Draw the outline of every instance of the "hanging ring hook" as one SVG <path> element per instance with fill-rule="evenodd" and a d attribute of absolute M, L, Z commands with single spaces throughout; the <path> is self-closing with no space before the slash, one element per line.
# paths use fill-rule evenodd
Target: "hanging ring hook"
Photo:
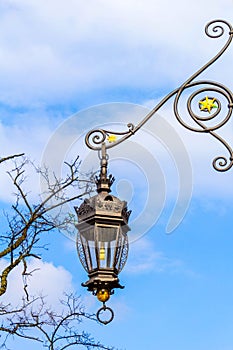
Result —
<path fill-rule="evenodd" d="M 107 307 L 104 303 L 103 307 L 100 308 L 97 313 L 96 316 L 99 322 L 105 325 L 106 325 L 112 321 L 114 317 L 114 313 L 112 309 L 109 307 Z M 108 311 L 110 312 L 110 316 L 108 320 L 107 318 L 106 320 L 100 318 L 101 312 L 105 311 L 103 312 Z"/>

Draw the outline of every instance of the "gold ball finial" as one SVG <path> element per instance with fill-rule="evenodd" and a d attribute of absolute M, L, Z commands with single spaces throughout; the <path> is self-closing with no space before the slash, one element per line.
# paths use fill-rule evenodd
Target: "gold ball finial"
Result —
<path fill-rule="evenodd" d="M 98 290 L 96 295 L 97 295 L 98 300 L 102 302 L 107 302 L 105 301 L 109 300 L 110 296 L 110 293 L 108 289 L 105 289 L 103 288 Z"/>

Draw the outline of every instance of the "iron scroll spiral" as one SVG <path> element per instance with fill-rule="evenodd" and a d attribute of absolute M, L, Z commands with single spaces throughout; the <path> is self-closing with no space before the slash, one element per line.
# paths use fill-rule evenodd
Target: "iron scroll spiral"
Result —
<path fill-rule="evenodd" d="M 229 152 L 229 156 L 228 160 L 225 156 L 219 156 L 215 157 L 212 163 L 215 170 L 220 171 L 227 171 L 233 166 L 233 151 L 229 144 L 215 131 L 219 129 L 228 122 L 232 114 L 233 102 L 233 96 L 232 91 L 223 85 L 217 82 L 207 80 L 205 81 L 197 81 L 193 82 L 195 78 L 205 71 L 210 66 L 224 53 L 231 43 L 233 36 L 233 27 L 227 22 L 223 20 L 215 20 L 207 24 L 205 28 L 205 32 L 208 37 L 216 39 L 224 35 L 225 31 L 225 27 L 229 29 L 229 37 L 225 44 L 222 48 L 213 58 L 194 74 L 178 89 L 174 102 L 174 113 L 180 124 L 191 131 L 208 133 L 218 140 Z M 204 117 L 194 112 L 192 106 L 195 96 L 209 92 L 213 96 L 217 95 L 225 98 L 227 108 L 228 110 L 225 116 L 223 116 L 222 120 L 213 125 L 209 126 L 205 123 L 211 120 L 213 121 L 217 116 L 219 116 L 222 110 L 222 102 L 217 98 L 212 98 L 216 103 L 216 110 L 213 114 L 211 109 L 209 112 L 209 116 Z M 201 86 L 199 85 L 205 86 L 192 93 L 187 100 L 187 106 L 188 114 L 198 127 L 193 127 L 189 125 L 181 118 L 178 107 L 182 95 L 185 90 L 191 87 Z"/>
<path fill-rule="evenodd" d="M 121 142 L 125 139 L 134 134 L 134 130 L 135 126 L 131 123 L 127 123 L 128 130 L 123 132 L 112 131 L 101 129 L 90 130 L 86 135 L 85 140 L 86 144 L 90 149 L 95 150 L 101 150 L 101 147 L 102 143 L 106 142 L 108 137 L 111 135 L 118 136 L 123 136 Z M 115 145 L 120 142 L 115 141 L 114 143 L 106 145 L 106 148 L 110 148 L 115 146 Z"/>
<path fill-rule="evenodd" d="M 127 124 L 128 130 L 121 132 L 112 131 L 101 129 L 91 130 L 86 136 L 85 141 L 87 146 L 93 150 L 100 150 L 102 142 L 106 142 L 106 149 L 111 148 L 122 142 L 130 137 L 134 134 L 157 112 L 171 97 L 175 97 L 173 104 L 173 108 L 175 116 L 179 123 L 187 129 L 194 132 L 208 133 L 220 142 L 227 150 L 229 154 L 228 158 L 225 156 L 217 156 L 212 163 L 215 170 L 220 171 L 228 171 L 233 165 L 233 151 L 230 145 L 216 131 L 228 122 L 232 114 L 233 106 L 233 92 L 225 86 L 217 82 L 206 80 L 196 81 L 195 79 L 223 55 L 231 43 L 233 38 L 233 26 L 224 20 L 215 20 L 208 23 L 205 28 L 206 35 L 210 38 L 216 39 L 222 37 L 226 32 L 227 28 L 229 31 L 229 35 L 224 45 L 215 56 L 211 59 L 188 79 L 178 88 L 172 91 L 159 102 L 144 118 L 139 124 L 135 126 L 131 123 Z M 179 110 L 180 100 L 183 93 L 191 88 L 198 88 L 187 99 L 187 111 L 192 122 L 190 126 L 181 116 Z M 199 94 L 200 98 L 199 104 L 205 104 L 204 98 L 207 93 L 206 100 L 207 109 L 202 107 L 200 113 L 194 112 L 193 105 L 195 100 Z M 224 113 L 223 108 L 222 97 L 224 100 L 224 105 L 227 109 L 226 115 L 223 116 L 220 121 L 210 125 L 207 123 L 217 120 Z M 201 115 L 202 111 L 210 113 L 206 116 Z M 208 105 L 207 101 L 212 101 L 212 105 Z M 215 111 L 212 110 L 214 107 Z"/>

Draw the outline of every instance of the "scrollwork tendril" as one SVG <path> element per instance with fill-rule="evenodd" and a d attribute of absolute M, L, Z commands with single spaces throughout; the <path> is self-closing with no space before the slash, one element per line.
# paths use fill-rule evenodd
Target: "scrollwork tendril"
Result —
<path fill-rule="evenodd" d="M 101 147 L 97 147 L 93 145 L 100 145 L 104 142 L 105 142 L 107 136 L 104 130 L 100 129 L 95 129 L 97 130 L 92 130 L 87 133 L 85 139 L 85 141 L 88 147 L 94 150 L 98 150 L 102 148 Z"/>
<path fill-rule="evenodd" d="M 229 159 L 227 160 L 225 156 L 216 157 L 213 162 L 213 166 L 215 170 L 222 171 L 226 171 L 230 169 L 232 165 L 231 159 L 233 155 L 233 151 L 229 144 L 215 132 L 228 122 L 232 114 L 232 109 L 231 105 L 233 100 L 233 96 L 231 91 L 224 86 L 216 82 L 206 81 L 199 81 L 189 84 L 185 89 L 202 85 L 206 85 L 206 87 L 201 88 L 191 94 L 188 98 L 187 103 L 187 107 L 188 113 L 191 117 L 192 121 L 198 126 L 196 127 L 189 125 L 182 119 L 180 114 L 178 110 L 178 104 L 179 104 L 181 95 L 180 94 L 179 99 L 175 99 L 174 104 L 174 112 L 179 123 L 189 130 L 196 132 L 203 133 L 208 133 L 217 139 L 228 150 L 229 154 Z M 192 107 L 192 103 L 199 94 L 203 94 L 209 92 L 215 96 L 218 94 L 219 95 L 226 99 L 227 104 L 223 104 L 228 107 L 228 110 L 221 120 L 216 123 L 212 123 L 208 126 L 207 122 L 214 121 L 218 115 L 219 116 L 222 111 L 222 103 L 217 97 L 213 99 L 216 104 L 216 111 L 214 112 L 209 111 L 209 114 L 206 116 L 201 116 L 194 112 Z"/>
<path fill-rule="evenodd" d="M 232 28 L 231 25 L 227 22 L 223 20 L 215 20 L 208 23 L 205 28 L 205 32 L 208 37 L 213 38 L 218 38 L 222 36 L 224 34 L 225 30 L 223 26 L 221 25 L 220 24 L 221 23 L 227 26 L 231 32 Z M 212 33 L 209 31 L 211 31 L 215 34 L 210 34 Z M 219 24 L 217 24 L 218 22 Z M 212 26 L 213 25 L 215 26 Z"/>
<path fill-rule="evenodd" d="M 187 109 L 189 114 L 194 122 L 200 126 L 200 128 L 195 128 L 190 126 L 182 119 L 178 109 L 179 104 L 181 95 L 174 102 L 174 111 L 175 115 L 181 125 L 182 125 L 186 128 L 192 131 L 199 132 L 207 132 L 216 130 L 222 127 L 230 118 L 232 114 L 232 109 L 231 105 L 233 100 L 233 96 L 230 90 L 224 86 L 216 82 L 206 81 L 199 81 L 193 83 L 186 86 L 185 89 L 191 88 L 200 85 L 208 85 L 205 87 L 199 89 L 191 94 L 188 98 L 187 105 Z M 228 107 L 228 111 L 222 121 L 215 125 L 209 126 L 209 127 L 205 125 L 201 122 L 212 120 L 219 115 L 222 109 L 222 104 L 220 100 L 216 97 L 214 99 L 216 104 L 216 110 L 214 113 L 210 113 L 206 116 L 202 116 L 195 113 L 192 108 L 192 103 L 195 98 L 200 94 L 205 94 L 209 92 L 222 95 L 227 101 L 226 106 Z"/>
<path fill-rule="evenodd" d="M 85 139 L 87 146 L 93 150 L 99 150 L 101 149 L 101 145 L 102 143 L 108 141 L 112 136 L 113 140 L 113 141 L 106 145 L 106 148 L 110 148 L 121 142 L 127 138 L 134 134 L 134 130 L 135 126 L 131 123 L 127 124 L 128 129 L 127 131 L 121 132 L 113 131 L 102 129 L 97 129 L 89 131 L 86 136 Z M 117 139 L 118 136 L 121 136 L 118 140 Z"/>
<path fill-rule="evenodd" d="M 219 156 L 214 159 L 212 164 L 213 164 L 214 169 L 221 172 L 229 170 L 232 166 L 233 165 L 233 161 L 231 157 L 230 158 L 230 162 L 226 157 L 222 156 Z"/>

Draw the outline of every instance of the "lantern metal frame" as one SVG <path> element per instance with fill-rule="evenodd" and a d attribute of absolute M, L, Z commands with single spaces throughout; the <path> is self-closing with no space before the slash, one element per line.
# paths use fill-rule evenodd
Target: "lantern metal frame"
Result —
<path fill-rule="evenodd" d="M 108 288 L 111 293 L 114 288 L 124 288 L 119 283 L 118 275 L 121 271 L 126 263 L 128 252 L 128 240 L 127 233 L 130 229 L 127 223 L 130 213 L 127 208 L 125 201 L 120 201 L 117 197 L 104 194 L 102 193 L 85 200 L 79 208 L 76 208 L 79 222 L 76 226 L 78 230 L 77 241 L 77 247 L 79 258 L 84 268 L 88 273 L 89 279 L 86 283 L 82 283 L 83 286 L 87 287 L 89 291 L 95 292 L 101 288 Z M 101 264 L 101 243 L 108 243 L 107 247 L 104 246 L 106 258 L 104 258 L 104 264 Z M 105 236 L 101 241 L 100 236 Z M 111 247 L 110 242 L 115 242 Z M 108 198 L 112 198 L 109 203 Z M 92 204 L 90 207 L 90 200 Z"/>

